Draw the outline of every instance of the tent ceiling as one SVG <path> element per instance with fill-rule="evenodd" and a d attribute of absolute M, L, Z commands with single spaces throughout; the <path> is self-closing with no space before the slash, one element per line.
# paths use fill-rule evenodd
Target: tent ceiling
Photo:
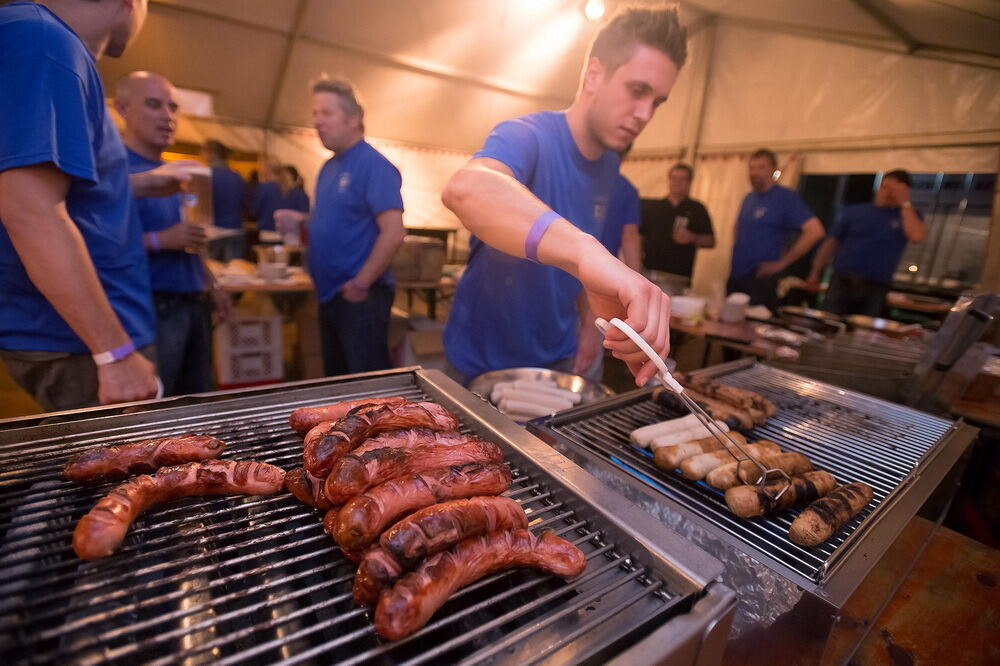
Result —
<path fill-rule="evenodd" d="M 559 108 L 573 98 L 583 54 L 598 24 L 584 20 L 581 0 L 368 0 L 364 3 L 345 0 L 150 0 L 150 15 L 143 33 L 122 60 L 102 59 L 101 71 L 109 83 L 135 68 L 160 71 L 179 86 L 214 93 L 216 114 L 260 126 L 309 125 L 308 83 L 324 72 L 348 77 L 358 86 L 368 107 L 367 126 L 373 136 L 467 150 L 477 146 L 493 124 L 506 117 L 543 108 Z M 968 62 L 1000 70 L 1000 3 L 996 0 L 683 0 L 682 18 L 697 31 L 710 16 L 729 23 L 929 57 Z M 656 0 L 645 0 L 644 5 L 663 5 Z"/>

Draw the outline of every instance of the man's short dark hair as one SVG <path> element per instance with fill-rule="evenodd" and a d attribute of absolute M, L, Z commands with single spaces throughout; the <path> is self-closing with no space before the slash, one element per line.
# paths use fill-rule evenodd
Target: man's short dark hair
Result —
<path fill-rule="evenodd" d="M 335 95 L 338 99 L 342 109 L 348 115 L 359 115 L 363 117 L 364 111 L 352 84 L 348 81 L 344 79 L 340 79 L 330 78 L 324 75 L 313 83 L 312 90 L 313 94 L 324 93 L 330 93 Z"/>
<path fill-rule="evenodd" d="M 642 44 L 661 51 L 671 59 L 679 70 L 685 64 L 687 53 L 687 30 L 680 22 L 676 8 L 662 9 L 644 9 L 631 7 L 624 9 L 614 16 L 600 31 L 591 45 L 588 57 L 597 57 L 609 72 L 613 72 L 630 59 L 636 46 Z"/>
<path fill-rule="evenodd" d="M 911 175 L 908 171 L 901 169 L 895 169 L 884 174 L 883 179 L 891 178 L 908 186 L 911 186 Z"/>
<path fill-rule="evenodd" d="M 668 171 L 668 175 L 673 172 L 678 170 L 686 172 L 689 182 L 693 180 L 693 168 L 689 165 L 685 163 L 679 162 L 672 166 Z"/>
<path fill-rule="evenodd" d="M 763 158 L 767 159 L 774 168 L 776 168 L 778 163 L 777 158 L 774 152 L 768 149 L 760 148 L 751 155 L 750 159 L 756 159 Z"/>
<path fill-rule="evenodd" d="M 219 141 L 214 139 L 210 139 L 205 141 L 204 145 L 206 150 L 217 157 L 222 160 L 228 160 L 231 151 L 226 145 Z"/>

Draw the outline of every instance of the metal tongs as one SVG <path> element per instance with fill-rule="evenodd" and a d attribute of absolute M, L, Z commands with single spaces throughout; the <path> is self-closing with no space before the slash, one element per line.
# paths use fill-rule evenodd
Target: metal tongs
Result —
<path fill-rule="evenodd" d="M 614 318 L 609 322 L 599 317 L 594 323 L 605 335 L 611 325 L 624 333 L 651 359 L 658 369 L 657 377 L 662 384 L 676 393 L 688 408 L 708 431 L 737 462 L 739 467 L 745 462 L 753 463 L 761 473 L 756 485 L 760 486 L 763 493 L 773 504 L 787 491 L 791 484 L 791 479 L 785 470 L 774 468 L 769 469 L 747 452 L 741 444 L 718 426 L 715 421 L 696 401 L 686 394 L 684 387 L 673 377 L 663 360 L 635 330 L 618 318 Z M 773 498 L 764 487 L 770 478 L 784 478 L 786 484 Z"/>

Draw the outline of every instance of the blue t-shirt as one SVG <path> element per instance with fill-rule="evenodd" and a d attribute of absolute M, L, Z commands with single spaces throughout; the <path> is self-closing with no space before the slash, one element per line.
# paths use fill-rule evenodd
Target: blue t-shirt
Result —
<path fill-rule="evenodd" d="M 205 289 L 205 279 L 202 261 L 199 255 L 188 253 L 182 250 L 165 250 L 155 251 L 149 250 L 148 257 L 151 287 L 156 292 L 199 292 Z M 135 199 L 135 209 L 138 216 L 144 233 L 149 232 L 161 231 L 180 222 L 182 202 L 179 194 L 162 197 L 144 197 Z M 128 149 L 129 173 L 138 173 L 150 170 L 164 164 L 162 160 L 152 161 Z"/>
<path fill-rule="evenodd" d="M 211 167 L 212 185 L 213 221 L 215 226 L 231 229 L 242 229 L 242 206 L 244 198 L 245 182 L 238 172 L 226 167 Z"/>
<path fill-rule="evenodd" d="M 156 337 L 148 270 L 138 218 L 133 214 L 125 148 L 105 107 L 104 92 L 94 58 L 74 32 L 45 6 L 31 2 L 14 2 L 0 8 L 0 171 L 50 162 L 71 178 L 66 198 L 66 209 L 81 233 L 99 279 L 118 318 L 136 346 L 150 345 Z M 32 283 L 4 228 L 0 223 L 0 349 L 90 353 L 86 346 Z"/>
<path fill-rule="evenodd" d="M 282 197 L 280 209 L 289 209 L 308 213 L 310 209 L 309 197 L 303 189 L 299 187 L 293 187 Z"/>
<path fill-rule="evenodd" d="M 403 210 L 400 173 L 396 167 L 366 141 L 360 141 L 346 151 L 333 157 L 324 164 L 317 179 L 315 208 L 309 219 L 307 257 L 319 302 L 328 302 L 336 297 L 345 283 L 355 277 L 368 258 L 380 232 L 375 217 L 388 210 Z M 376 284 L 393 285 L 391 273 L 387 271 L 376 280 Z"/>
<path fill-rule="evenodd" d="M 779 260 L 789 235 L 800 230 L 804 223 L 814 216 L 793 190 L 779 185 L 774 185 L 764 193 L 750 192 L 744 199 L 739 213 L 737 231 L 732 254 L 731 277 L 738 278 L 750 274 L 763 262 Z"/>
<path fill-rule="evenodd" d="M 873 203 L 845 206 L 829 235 L 840 243 L 834 261 L 834 271 L 841 274 L 854 275 L 885 284 L 890 284 L 908 241 L 903 231 L 900 207 L 879 207 Z"/>
<path fill-rule="evenodd" d="M 467 378 L 492 370 L 520 366 L 545 366 L 576 354 L 578 317 L 576 302 L 582 286 L 573 276 L 558 269 L 508 255 L 472 238 L 468 266 L 459 282 L 443 337 L 448 360 Z M 539 112 L 501 123 L 494 129 L 476 156 L 496 159 L 510 168 L 516 178 L 552 209 L 583 231 L 601 237 L 619 166 L 618 154 L 609 151 L 593 162 L 584 157 L 574 142 L 564 112 Z"/>
<path fill-rule="evenodd" d="M 610 253 L 617 256 L 621 246 L 622 232 L 626 225 L 640 225 L 640 199 L 638 191 L 626 177 L 619 173 L 611 197 L 603 230 L 598 237 Z"/>
<path fill-rule="evenodd" d="M 280 188 L 276 182 L 267 181 L 258 183 L 255 194 L 252 208 L 257 220 L 259 230 L 275 231 L 274 212 L 282 207 L 282 198 Z"/>

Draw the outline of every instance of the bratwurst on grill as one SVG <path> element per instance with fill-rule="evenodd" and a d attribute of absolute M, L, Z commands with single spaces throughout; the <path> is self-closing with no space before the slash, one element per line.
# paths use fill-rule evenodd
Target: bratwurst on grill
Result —
<path fill-rule="evenodd" d="M 280 467 L 253 461 L 214 460 L 206 462 L 193 462 L 173 467 L 162 468 L 154 476 L 144 475 L 136 477 L 117 487 L 101 500 L 77 524 L 73 537 L 73 549 L 81 559 L 92 560 L 110 555 L 119 548 L 131 524 L 142 512 L 156 504 L 183 497 L 198 495 L 248 494 L 261 495 L 276 493 L 283 488 L 285 473 Z"/>
<path fill-rule="evenodd" d="M 356 400 L 350 400 L 323 406 L 294 409 L 289 418 L 290 426 L 297 432 L 304 434 L 314 427 L 324 422 L 334 422 L 346 415 L 349 411 L 363 405 L 400 405 L 408 401 L 404 397 L 397 396 L 380 398 L 368 398 Z"/>
<path fill-rule="evenodd" d="M 162 467 L 216 458 L 223 452 L 225 445 L 220 439 L 207 435 L 190 433 L 176 436 L 152 439 L 115 446 L 93 448 L 75 455 L 68 460 L 63 471 L 65 478 L 78 483 L 95 483 L 120 480 L 136 474 L 151 473 Z"/>

